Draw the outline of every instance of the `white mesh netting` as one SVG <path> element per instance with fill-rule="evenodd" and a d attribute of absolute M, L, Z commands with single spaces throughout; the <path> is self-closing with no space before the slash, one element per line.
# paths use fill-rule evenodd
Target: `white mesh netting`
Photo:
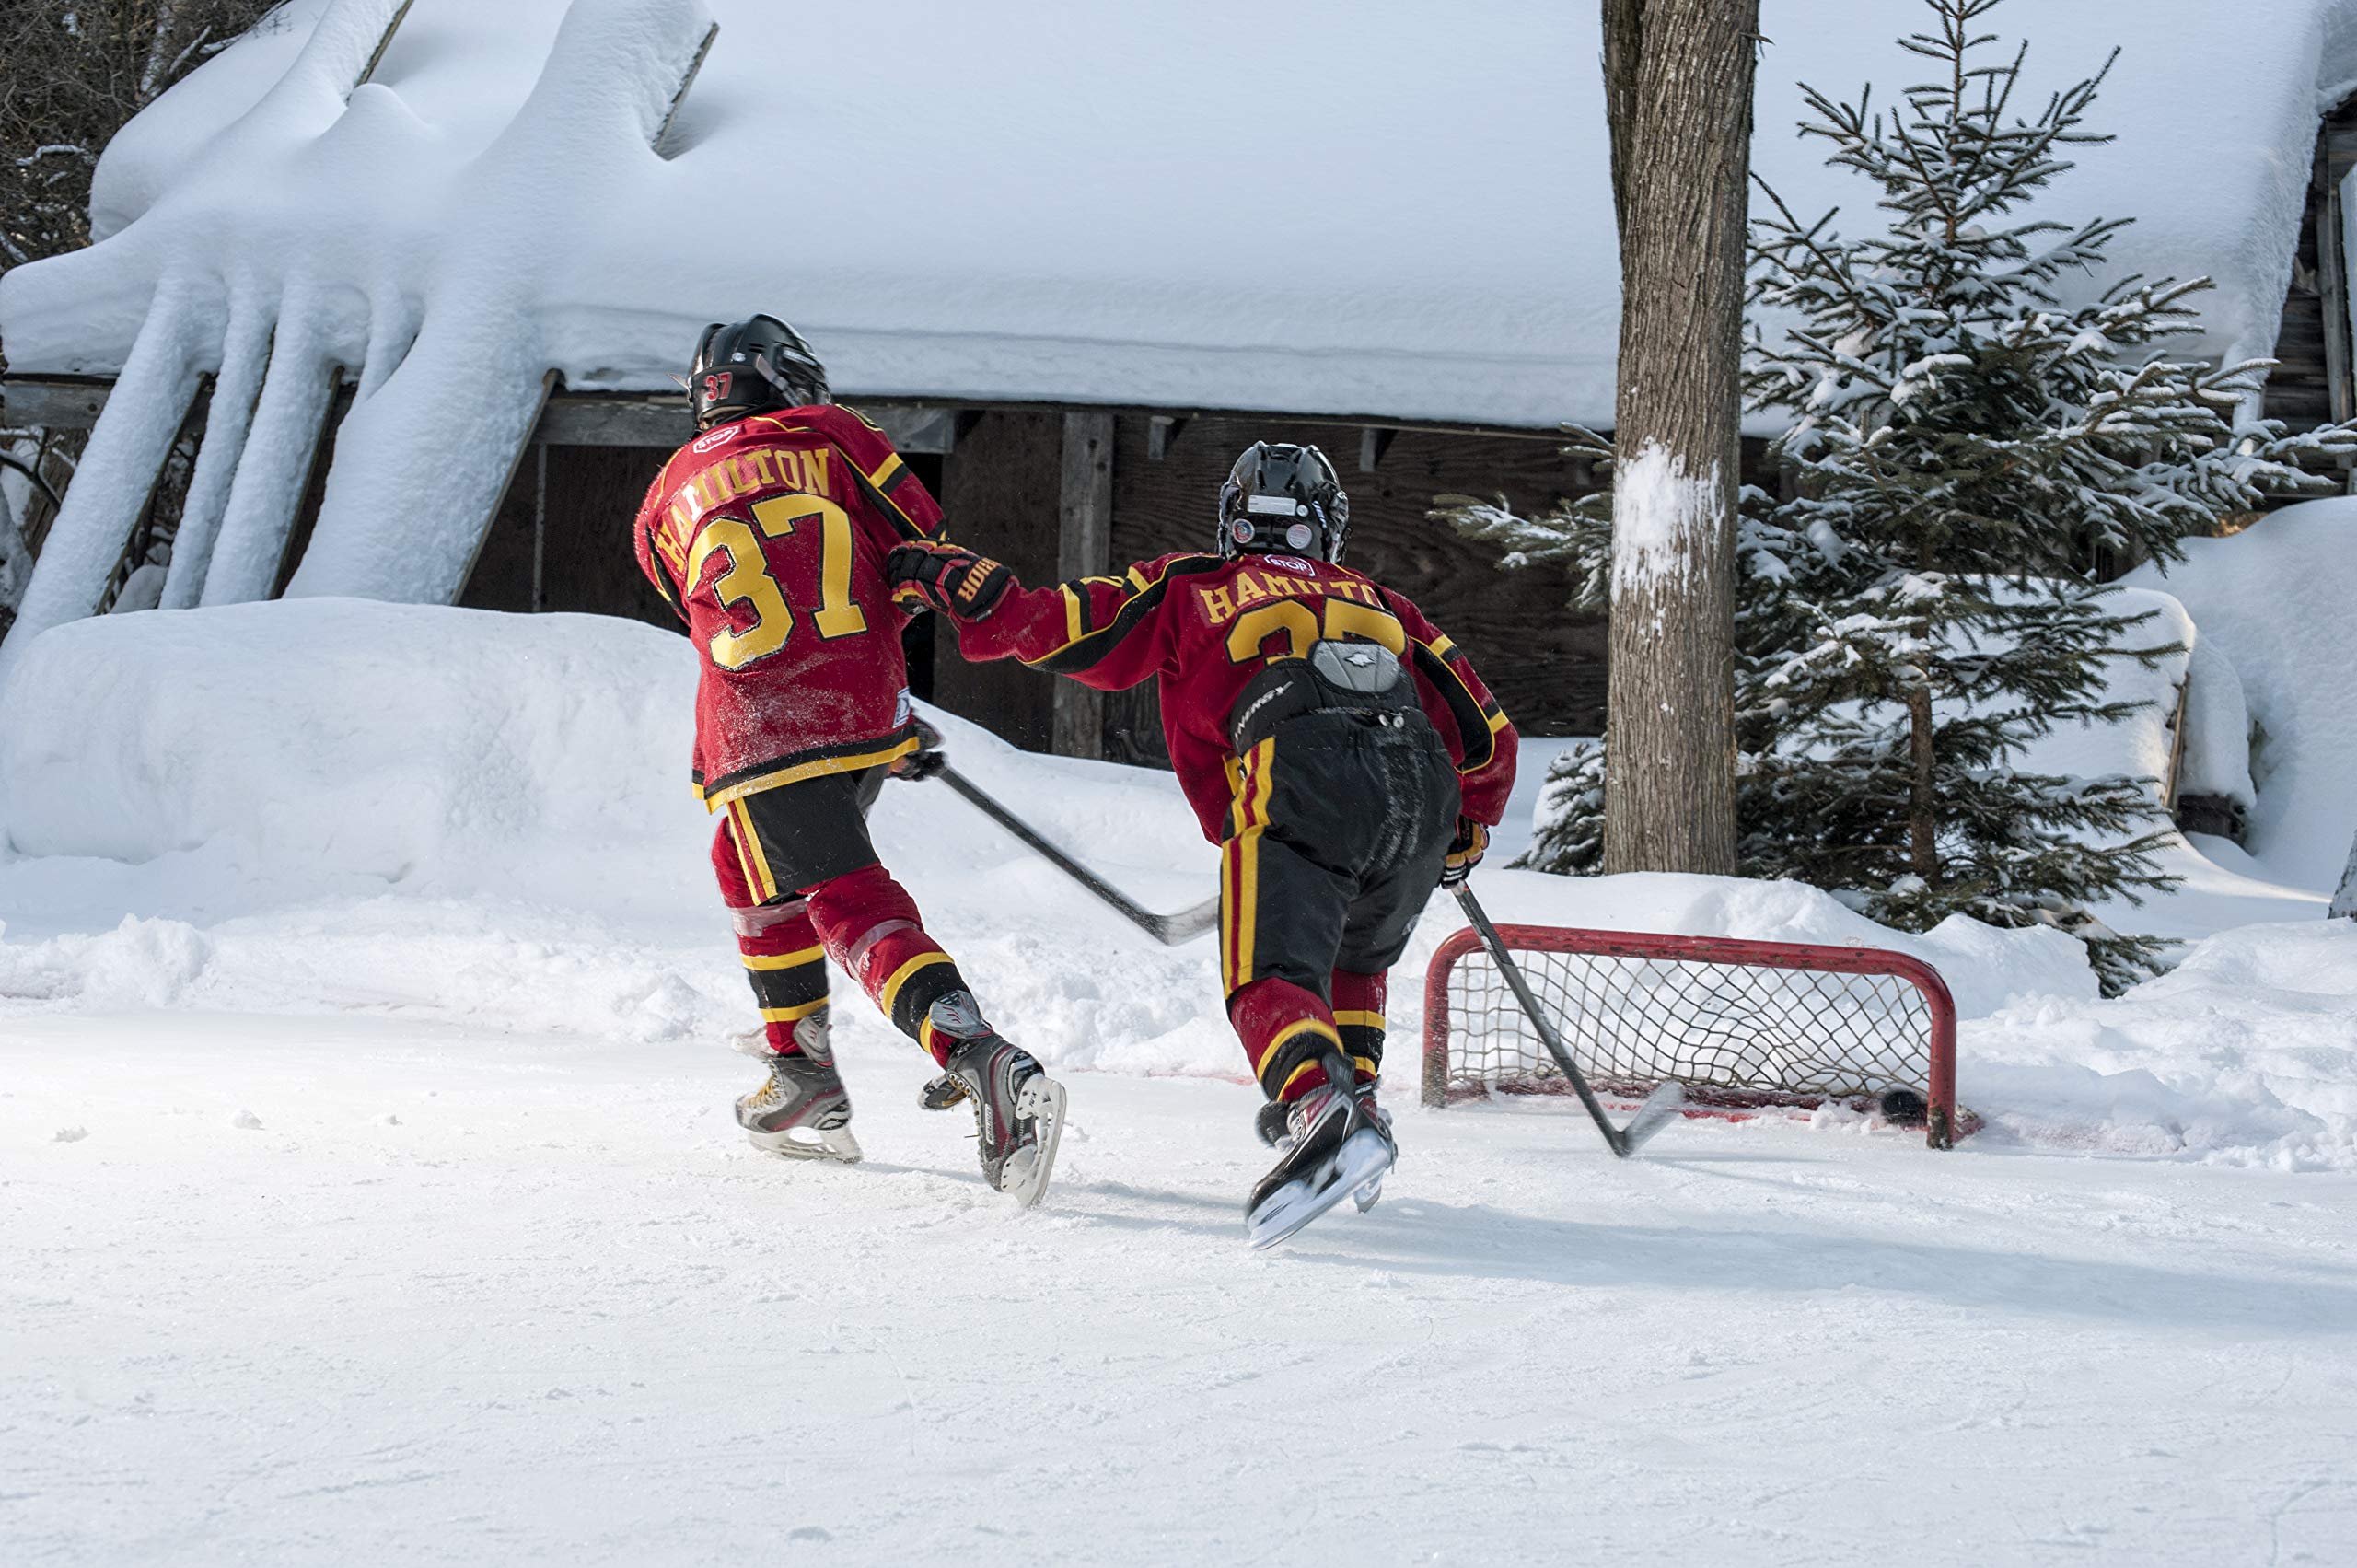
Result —
<path fill-rule="evenodd" d="M 1808 1105 L 1839 1097 L 1876 1096 L 1897 1087 L 1925 1093 L 1932 1079 L 1933 1013 L 1918 985 L 1898 974 L 1827 972 L 1760 963 L 1524 947 L 1515 942 L 1512 954 L 1571 1056 L 1594 1086 L 1637 1094 L 1667 1078 L 1680 1081 L 1698 1103 Z M 1560 1071 L 1488 954 L 1478 948 L 1457 957 L 1446 970 L 1447 1039 L 1445 1075 L 1427 1063 L 1428 1098 L 1489 1090 L 1547 1092 L 1563 1086 Z"/>

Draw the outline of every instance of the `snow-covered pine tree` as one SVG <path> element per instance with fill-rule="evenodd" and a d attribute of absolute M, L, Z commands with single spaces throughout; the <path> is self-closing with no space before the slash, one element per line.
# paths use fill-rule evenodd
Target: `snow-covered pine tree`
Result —
<path fill-rule="evenodd" d="M 1803 224 L 1770 192 L 1772 215 L 1755 222 L 1747 399 L 1787 423 L 1771 455 L 1794 481 L 1789 500 L 1747 493 L 1738 640 L 1742 855 L 1747 875 L 1796 877 L 1837 891 L 1877 921 L 1919 930 L 1957 912 L 2003 926 L 2050 923 L 2082 935 L 2107 992 L 2152 970 L 2161 944 L 2112 932 L 2086 913 L 2090 904 L 2164 888 L 2153 854 L 2166 825 L 2149 780 L 2068 780 L 2016 769 L 2022 749 L 2061 724 L 2118 720 L 2134 710 L 2106 689 L 2107 656 L 2162 657 L 2096 576 L 2099 563 L 2177 559 L 2180 541 L 2273 493 L 2311 483 L 2296 463 L 2357 445 L 2348 427 L 2287 437 L 2275 424 L 2236 423 L 2269 362 L 2213 367 L 2172 360 L 2155 345 L 2198 330 L 2192 300 L 2209 283 L 2121 278 L 2086 304 L 2064 296 L 2065 274 L 2099 273 L 2122 218 L 2070 226 L 2017 213 L 2067 167 L 2067 149 L 2109 139 L 2084 127 L 2108 64 L 2026 117 L 2014 111 L 2025 52 L 1981 64 L 1992 38 L 1973 29 L 2003 0 L 1925 0 L 1933 29 L 1900 41 L 1938 70 L 1887 115 L 1808 90 L 1800 134 L 1831 143 L 1831 162 L 1870 180 L 1887 220 L 1877 233 L 1843 239 L 1827 217 Z M 1509 564 L 1563 563 L 1589 606 L 1608 593 L 1609 497 L 1592 497 L 1538 519 L 1461 499 L 1444 515 L 1467 532 L 1507 545 Z M 1600 756 L 1576 754 L 1550 777 L 1550 816 L 1527 861 L 1549 870 L 1593 871 L 1602 837 Z"/>

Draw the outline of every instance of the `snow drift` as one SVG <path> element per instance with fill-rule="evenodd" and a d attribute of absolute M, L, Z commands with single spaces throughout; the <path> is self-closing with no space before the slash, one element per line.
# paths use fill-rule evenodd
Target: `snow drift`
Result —
<path fill-rule="evenodd" d="M 2357 498 L 2339 497 L 2285 507 L 2228 539 L 2189 540 L 2186 562 L 2167 569 L 2143 566 L 2126 580 L 2134 586 L 2165 589 L 2185 606 L 2206 645 L 2230 662 L 2238 695 L 2218 694 L 2216 708 L 2196 707 L 2196 735 L 2211 730 L 2199 749 L 2189 744 L 2189 764 L 2234 786 L 2232 726 L 2240 719 L 2258 738 L 2245 755 L 2255 787 L 2247 837 L 2250 854 L 2282 881 L 2320 892 L 2331 891 L 2357 830 Z"/>
<path fill-rule="evenodd" d="M 320 871 L 441 889 L 485 887 L 528 857 L 595 854 L 700 818 L 684 786 L 696 664 L 684 640 L 647 625 L 606 618 L 505 616 L 476 611 L 325 600 L 87 620 L 38 640 L 0 699 L 0 833 L 17 854 L 137 861 L 225 846 L 248 871 Z"/>
<path fill-rule="evenodd" d="M 626 621 L 312 600 L 93 619 L 41 636 L 0 698 L 0 1010 L 87 1012 L 139 1007 L 401 1014 L 592 1038 L 708 1040 L 745 1023 L 749 1004 L 704 858 L 711 825 L 684 787 L 692 658 L 678 636 Z M 2303 1167 L 2357 1167 L 2357 922 L 2229 931 L 2196 945 L 2177 972 L 2103 1003 L 2076 941 L 2050 930 L 2002 932 L 1958 918 L 1918 937 L 1881 929 L 1814 889 L 1663 875 L 1581 880 L 1489 869 L 1483 896 L 1500 920 L 1898 947 L 1937 966 L 1960 1005 L 1963 1098 L 1992 1123 L 1986 1140 Z M 889 787 L 875 817 L 878 845 L 1018 1037 L 1065 1069 L 1237 1076 L 1242 1064 L 1221 1012 L 1213 942 L 1164 949 L 1115 921 L 963 805 L 924 785 Z M 943 717 L 960 768 L 1159 909 L 1207 897 L 1216 864 L 1167 775 L 1031 755 Z M 1422 969 L 1456 922 L 1445 898 L 1425 922 L 1397 975 L 1390 1017 L 1401 1063 L 1418 1049 Z M 851 1036 L 883 1033 L 865 1007 L 843 1008 Z"/>

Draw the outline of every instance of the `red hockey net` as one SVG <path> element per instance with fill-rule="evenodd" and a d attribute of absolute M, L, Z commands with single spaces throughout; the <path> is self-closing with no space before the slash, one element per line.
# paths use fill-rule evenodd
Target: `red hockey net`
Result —
<path fill-rule="evenodd" d="M 1932 1147 L 1949 1147 L 1958 1132 L 1954 1093 L 1955 1023 L 1953 1002 L 1936 970 L 1906 955 L 1877 949 L 1506 924 L 1498 932 L 1580 1073 L 1599 1091 L 1640 1096 L 1666 1079 L 1679 1080 L 1692 1103 L 1716 1107 L 1815 1106 L 1835 1098 L 1921 1111 Z M 1490 1092 L 1552 1092 L 1568 1087 L 1547 1048 L 1473 930 L 1446 939 L 1428 970 L 1423 1097 L 1428 1105 Z"/>

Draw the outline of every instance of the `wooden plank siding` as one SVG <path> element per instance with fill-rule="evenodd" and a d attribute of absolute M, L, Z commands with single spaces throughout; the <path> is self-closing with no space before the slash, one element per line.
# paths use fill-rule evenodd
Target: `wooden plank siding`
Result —
<path fill-rule="evenodd" d="M 2270 374 L 2262 398 L 2263 413 L 2296 430 L 2313 427 L 2352 413 L 2349 369 L 2350 324 L 2345 317 L 2349 264 L 2330 224 L 2340 206 L 2336 192 L 2357 163 L 2357 97 L 2351 98 L 2327 116 L 2319 129 L 2311 183 L 2274 355 L 2279 364 Z M 2328 302 L 2339 304 L 2342 319 L 2328 322 Z M 2333 353 L 2328 333 L 2338 333 L 2340 353 Z M 2337 412 L 2334 380 L 2340 382 Z"/>
<path fill-rule="evenodd" d="M 1060 581 L 1060 520 L 1064 429 L 1062 414 L 1045 412 L 990 411 L 960 416 L 953 450 L 944 460 L 939 498 L 958 540 L 1010 564 L 1028 584 Z M 951 712 L 974 720 L 1024 749 L 1047 752 L 1054 742 L 1054 679 L 1009 661 L 970 665 L 957 656 L 952 637 L 937 634 L 932 673 L 934 700 Z"/>

